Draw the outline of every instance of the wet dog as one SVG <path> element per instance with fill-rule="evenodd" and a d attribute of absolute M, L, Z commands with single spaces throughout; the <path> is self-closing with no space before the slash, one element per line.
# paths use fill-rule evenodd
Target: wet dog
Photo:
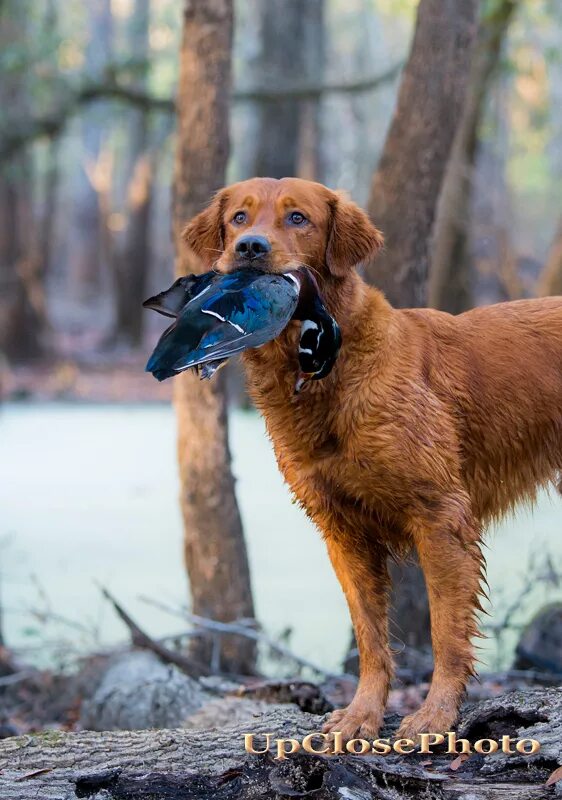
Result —
<path fill-rule="evenodd" d="M 484 526 L 524 499 L 533 499 L 538 488 L 557 480 L 562 461 L 562 297 L 526 300 L 479 308 L 455 317 L 429 309 L 394 310 L 377 289 L 365 285 L 355 267 L 376 255 L 384 239 L 364 212 L 344 196 L 318 184 L 301 180 L 260 178 L 239 183 L 218 192 L 211 204 L 188 224 L 184 235 L 189 246 L 208 268 L 224 271 L 247 265 L 278 272 L 304 265 L 314 272 L 329 310 L 340 326 L 344 344 L 332 373 L 294 395 L 299 325 L 293 322 L 275 341 L 243 355 L 250 395 L 265 418 L 280 469 L 296 498 L 321 531 L 350 609 L 360 655 L 360 679 L 355 697 L 347 708 L 333 712 L 324 730 L 375 738 L 381 725 L 392 673 L 387 627 L 389 585 L 388 556 L 400 557 L 415 548 L 425 577 L 430 604 L 434 667 L 431 689 L 421 708 L 402 722 L 399 734 L 409 738 L 421 732 L 444 732 L 453 726 L 468 677 L 474 670 L 473 637 L 478 633 L 475 616 L 480 606 L 484 565 L 480 544 Z"/>

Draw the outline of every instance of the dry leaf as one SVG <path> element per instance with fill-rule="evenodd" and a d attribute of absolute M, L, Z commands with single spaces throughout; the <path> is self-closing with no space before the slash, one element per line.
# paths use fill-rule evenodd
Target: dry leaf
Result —
<path fill-rule="evenodd" d="M 451 763 L 449 768 L 454 771 L 458 770 L 462 763 L 467 760 L 470 756 L 466 753 L 460 753 Z"/>
<path fill-rule="evenodd" d="M 562 779 L 562 765 L 552 772 L 547 780 L 545 785 L 548 786 L 552 785 Z"/>

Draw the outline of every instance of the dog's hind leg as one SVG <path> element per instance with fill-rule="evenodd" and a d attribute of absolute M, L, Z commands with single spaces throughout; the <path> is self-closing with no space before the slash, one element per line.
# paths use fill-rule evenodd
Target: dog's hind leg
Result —
<path fill-rule="evenodd" d="M 345 739 L 351 739 L 357 735 L 372 739 L 377 737 L 383 718 L 393 669 L 388 640 L 388 627 L 389 579 L 386 549 L 360 530 L 350 531 L 336 530 L 330 525 L 330 533 L 325 536 L 330 558 L 347 600 L 358 645 L 360 666 L 360 679 L 354 699 L 347 708 L 333 711 L 323 728 L 326 733 L 340 731 Z"/>
<path fill-rule="evenodd" d="M 399 737 L 412 738 L 421 732 L 442 733 L 449 730 L 456 720 L 468 678 L 474 673 L 474 654 L 471 639 L 478 634 L 475 614 L 481 609 L 480 596 L 483 592 L 481 583 L 484 579 L 484 561 L 480 548 L 480 531 L 467 508 L 465 495 L 445 498 L 431 521 L 426 518 L 412 520 L 411 530 L 426 583 L 430 606 L 434 670 L 431 686 L 427 697 L 419 710 L 403 720 L 398 733 Z"/>

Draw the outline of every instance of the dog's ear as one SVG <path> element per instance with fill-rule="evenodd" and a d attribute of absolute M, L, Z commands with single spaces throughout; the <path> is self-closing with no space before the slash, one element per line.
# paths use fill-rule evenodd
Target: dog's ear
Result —
<path fill-rule="evenodd" d="M 331 220 L 326 253 L 326 263 L 331 273 L 337 277 L 344 277 L 351 268 L 372 257 L 380 250 L 384 241 L 383 235 L 371 222 L 367 214 L 342 193 L 334 193 L 332 198 L 329 202 L 331 210 Z"/>
<path fill-rule="evenodd" d="M 182 235 L 189 248 L 198 256 L 207 267 L 211 268 L 224 248 L 224 232 L 223 215 L 226 198 L 224 190 L 217 193 L 207 208 L 191 219 L 184 229 Z"/>

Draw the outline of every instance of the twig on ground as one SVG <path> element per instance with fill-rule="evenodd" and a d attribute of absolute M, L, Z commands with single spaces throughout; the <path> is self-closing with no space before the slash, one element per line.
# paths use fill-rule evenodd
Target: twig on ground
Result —
<path fill-rule="evenodd" d="M 510 680 L 521 680 L 546 685 L 558 686 L 560 683 L 560 675 L 553 672 L 543 672 L 531 669 L 508 669 L 504 671 L 482 673 L 480 676 L 480 683 L 487 682 L 496 682 L 503 685 Z"/>
<path fill-rule="evenodd" d="M 272 651 L 289 660 L 299 665 L 310 669 L 317 674 L 332 678 L 338 678 L 345 677 L 343 673 L 332 672 L 294 653 L 289 648 L 250 626 L 249 621 L 243 620 L 232 622 L 221 622 L 195 615 L 184 609 L 175 609 L 160 601 L 144 596 L 140 596 L 142 601 L 177 617 L 184 619 L 205 631 L 223 635 L 237 635 L 244 636 L 266 646 Z"/>
<path fill-rule="evenodd" d="M 131 634 L 131 639 L 133 644 L 138 647 L 150 650 L 156 654 L 163 662 L 172 664 L 176 666 L 188 675 L 195 678 L 200 676 L 209 674 L 209 669 L 204 665 L 185 655 L 175 652 L 148 636 L 137 624 L 122 607 L 106 588 L 101 587 L 102 594 L 113 606 L 116 612 L 128 628 Z"/>
<path fill-rule="evenodd" d="M 8 675 L 0 677 L 0 687 L 5 687 L 17 684 L 37 676 L 40 673 L 34 669 L 30 669 L 28 670 L 24 670 Z"/>

